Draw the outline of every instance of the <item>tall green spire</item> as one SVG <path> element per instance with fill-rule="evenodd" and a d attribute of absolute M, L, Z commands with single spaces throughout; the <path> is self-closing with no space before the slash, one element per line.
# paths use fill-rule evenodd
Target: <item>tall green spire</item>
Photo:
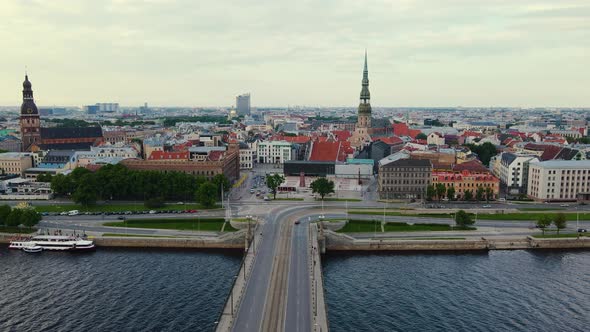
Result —
<path fill-rule="evenodd" d="M 370 103 L 369 81 L 368 76 L 368 69 L 367 52 L 365 49 L 365 57 L 363 74 L 362 85 L 362 89 L 360 95 L 360 101 L 359 112 L 371 112 Z"/>

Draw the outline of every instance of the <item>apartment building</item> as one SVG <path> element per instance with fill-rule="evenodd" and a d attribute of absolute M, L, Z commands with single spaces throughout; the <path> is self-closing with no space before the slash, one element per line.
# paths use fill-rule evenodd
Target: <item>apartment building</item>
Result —
<path fill-rule="evenodd" d="M 584 194 L 590 192 L 590 160 L 550 160 L 541 162 L 531 162 L 529 167 L 528 184 L 528 196 L 534 200 L 543 201 L 572 201 L 576 200 L 579 194 Z"/>
<path fill-rule="evenodd" d="M 257 148 L 257 154 L 258 162 L 263 163 L 267 163 L 282 164 L 286 161 L 292 160 L 292 144 L 288 142 L 284 141 L 272 141 L 270 142 L 266 141 L 264 142 L 259 142 Z"/>
<path fill-rule="evenodd" d="M 432 174 L 432 184 L 435 185 L 441 183 L 447 188 L 454 187 L 456 196 L 451 198 L 463 199 L 466 191 L 470 191 L 474 197 L 479 187 L 485 188 L 489 188 L 493 191 L 494 197 L 498 197 L 500 188 L 500 180 L 496 177 L 490 174 L 476 172 L 472 172 L 468 170 L 463 170 L 459 172 L 445 171 L 434 171 Z"/>
<path fill-rule="evenodd" d="M 0 171 L 4 174 L 11 174 L 20 176 L 24 175 L 25 170 L 29 168 L 33 167 L 33 158 L 31 153 L 9 152 L 5 153 L 0 153 Z"/>
<path fill-rule="evenodd" d="M 400 159 L 383 165 L 379 167 L 378 178 L 378 191 L 381 199 L 392 199 L 396 198 L 409 199 L 422 199 L 425 194 L 427 186 L 431 183 L 432 165 L 431 161 L 427 159 Z"/>

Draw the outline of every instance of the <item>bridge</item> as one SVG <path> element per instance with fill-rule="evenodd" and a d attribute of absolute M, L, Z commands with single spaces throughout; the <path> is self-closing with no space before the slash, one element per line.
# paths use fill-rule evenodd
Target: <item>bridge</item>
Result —
<path fill-rule="evenodd" d="M 304 210 L 310 207 L 286 207 L 282 206 L 272 210 L 265 219 L 254 231 L 239 273 L 235 278 L 232 289 L 216 327 L 216 331 L 256 332 L 263 331 L 291 332 L 316 331 L 328 331 L 328 326 L 324 298 L 317 224 L 311 222 Z M 297 219 L 300 224 L 294 224 Z"/>

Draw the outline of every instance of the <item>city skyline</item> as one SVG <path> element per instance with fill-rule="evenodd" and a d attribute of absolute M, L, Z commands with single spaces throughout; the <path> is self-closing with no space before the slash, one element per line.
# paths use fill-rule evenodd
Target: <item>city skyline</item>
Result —
<path fill-rule="evenodd" d="M 451 0 L 428 4 L 422 1 L 330 1 L 284 4 L 264 0 L 240 9 L 239 14 L 231 15 L 234 4 L 229 1 L 220 1 L 203 6 L 189 1 L 117 1 L 97 1 L 7 2 L 0 5 L 0 33 L 4 46 L 0 87 L 0 105 L 18 105 L 25 66 L 35 87 L 37 104 L 78 106 L 100 102 L 117 102 L 124 106 L 148 104 L 158 106 L 230 106 L 239 94 L 251 92 L 253 106 L 356 106 L 365 47 L 371 63 L 372 104 L 377 107 L 489 107 L 589 107 L 590 99 L 586 91 L 590 81 L 584 70 L 589 64 L 590 42 L 584 37 L 590 30 L 590 5 L 582 1 L 524 1 L 520 2 L 492 1 L 484 5 L 467 1 Z M 292 17 L 284 17 L 284 11 L 293 13 Z"/>

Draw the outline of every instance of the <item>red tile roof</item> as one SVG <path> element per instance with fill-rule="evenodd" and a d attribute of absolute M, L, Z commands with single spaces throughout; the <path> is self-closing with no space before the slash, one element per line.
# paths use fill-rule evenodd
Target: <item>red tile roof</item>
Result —
<path fill-rule="evenodd" d="M 188 151 L 175 152 L 159 151 L 153 151 L 150 155 L 148 159 L 149 160 L 188 160 L 189 155 Z"/>
<path fill-rule="evenodd" d="M 276 135 L 272 137 L 271 136 L 270 141 L 284 140 L 290 143 L 303 144 L 304 144 L 309 142 L 311 138 L 308 136 L 300 136 L 302 135 L 296 136 L 292 136 Z"/>
<path fill-rule="evenodd" d="M 389 145 L 401 144 L 403 141 L 400 137 L 394 136 L 392 137 L 372 137 L 372 140 L 375 141 L 381 141 Z"/>
<path fill-rule="evenodd" d="M 224 155 L 225 151 L 210 151 L 208 157 L 209 160 L 214 161 L 219 161 L 222 157 Z"/>
<path fill-rule="evenodd" d="M 477 160 L 472 160 L 459 164 L 458 164 L 453 167 L 453 171 L 459 172 L 466 171 L 472 172 L 475 173 L 490 173 L 489 169 L 482 164 L 481 161 Z"/>
<path fill-rule="evenodd" d="M 312 146 L 312 150 L 309 159 L 311 161 L 345 161 L 347 156 L 347 151 L 350 147 L 350 144 L 348 144 L 348 148 L 345 143 L 349 142 L 327 142 L 315 141 Z"/>
<path fill-rule="evenodd" d="M 351 135 L 350 131 L 344 130 L 334 130 L 332 132 L 339 142 L 340 141 L 347 141 L 351 136 Z"/>
<path fill-rule="evenodd" d="M 543 153 L 540 157 L 541 161 L 545 161 L 553 159 L 557 156 L 560 151 L 561 151 L 562 147 L 553 145 L 546 145 L 546 147 Z"/>

